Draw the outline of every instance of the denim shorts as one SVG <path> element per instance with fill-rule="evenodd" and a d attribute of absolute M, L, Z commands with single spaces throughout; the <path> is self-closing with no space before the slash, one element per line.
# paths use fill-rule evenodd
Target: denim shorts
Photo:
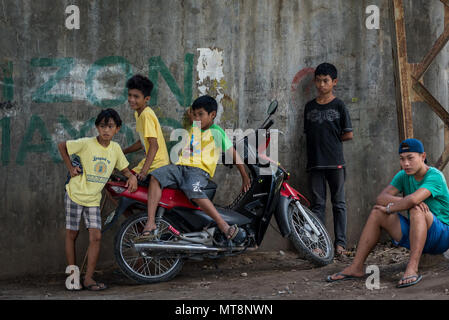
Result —
<path fill-rule="evenodd" d="M 208 198 L 202 189 L 206 188 L 209 182 L 209 174 L 205 171 L 196 167 L 177 165 L 171 164 L 159 168 L 149 173 L 152 176 L 159 181 L 161 188 L 172 186 L 182 190 L 189 199 L 201 199 Z"/>
<path fill-rule="evenodd" d="M 434 214 L 433 216 L 433 222 L 427 233 L 426 243 L 423 249 L 423 253 L 437 254 L 441 254 L 449 249 L 449 226 L 440 221 Z M 409 233 L 410 231 L 410 220 L 399 213 L 398 214 L 400 221 L 402 234 L 402 238 L 399 242 L 392 240 L 392 242 L 396 245 L 410 249 Z"/>

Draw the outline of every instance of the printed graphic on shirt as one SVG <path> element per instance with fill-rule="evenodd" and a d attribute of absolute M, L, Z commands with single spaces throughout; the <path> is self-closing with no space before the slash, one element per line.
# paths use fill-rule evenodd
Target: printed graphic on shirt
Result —
<path fill-rule="evenodd" d="M 108 165 L 107 167 L 106 161 L 109 165 L 110 161 L 109 160 L 103 157 L 98 157 L 94 156 L 93 159 L 93 166 L 95 175 L 89 174 L 86 175 L 87 181 L 91 182 L 105 184 L 108 180 L 107 171 Z"/>
<path fill-rule="evenodd" d="M 331 109 L 325 110 L 320 110 L 314 109 L 307 114 L 307 120 L 314 122 L 322 123 L 326 121 L 332 122 L 340 118 L 340 114 L 335 110 Z"/>

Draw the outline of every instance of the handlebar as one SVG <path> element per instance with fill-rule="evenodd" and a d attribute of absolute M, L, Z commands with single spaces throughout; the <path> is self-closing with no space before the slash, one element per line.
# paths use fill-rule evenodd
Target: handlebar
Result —
<path fill-rule="evenodd" d="M 268 129 L 274 124 L 274 122 L 271 118 L 268 123 L 264 125 L 261 129 L 267 130 Z"/>

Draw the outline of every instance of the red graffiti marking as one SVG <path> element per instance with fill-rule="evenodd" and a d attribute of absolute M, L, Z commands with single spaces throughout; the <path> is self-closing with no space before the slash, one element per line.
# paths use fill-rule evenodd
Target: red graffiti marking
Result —
<path fill-rule="evenodd" d="M 314 74 L 315 69 L 313 68 L 305 68 L 301 70 L 295 75 L 295 76 L 292 82 L 291 89 L 292 92 L 296 92 L 296 91 L 298 88 L 299 84 L 306 76 L 310 74 Z M 306 91 L 307 93 L 311 91 L 310 90 L 313 84 L 312 80 L 309 85 L 306 87 Z"/>

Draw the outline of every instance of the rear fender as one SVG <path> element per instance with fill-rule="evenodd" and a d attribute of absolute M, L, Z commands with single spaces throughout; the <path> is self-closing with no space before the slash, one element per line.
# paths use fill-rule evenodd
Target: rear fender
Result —
<path fill-rule="evenodd" d="M 116 209 L 113 213 L 114 213 L 114 215 L 111 221 L 104 225 L 102 229 L 102 233 L 103 233 L 111 228 L 116 222 L 120 216 L 121 215 L 129 208 L 137 205 L 138 206 L 142 206 L 142 208 L 146 208 L 142 203 L 134 199 L 128 198 L 122 197 L 124 198 L 120 198 L 118 205 Z"/>

